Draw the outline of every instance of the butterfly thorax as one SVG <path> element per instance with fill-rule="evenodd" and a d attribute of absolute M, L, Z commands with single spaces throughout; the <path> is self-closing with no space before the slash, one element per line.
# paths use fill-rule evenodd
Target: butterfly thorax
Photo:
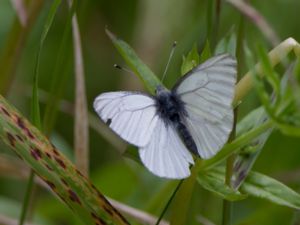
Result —
<path fill-rule="evenodd" d="M 176 122 L 180 122 L 180 115 L 185 115 L 184 104 L 177 96 L 176 93 L 174 93 L 168 90 L 159 88 L 157 90 L 156 101 L 157 111 L 160 117 L 168 124 Z"/>

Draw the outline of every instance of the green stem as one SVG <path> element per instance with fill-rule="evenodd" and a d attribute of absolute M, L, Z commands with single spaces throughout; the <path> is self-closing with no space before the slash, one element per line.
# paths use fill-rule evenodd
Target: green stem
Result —
<path fill-rule="evenodd" d="M 25 221 L 28 210 L 31 197 L 32 190 L 34 185 L 34 180 L 35 174 L 33 170 L 31 170 L 27 185 L 26 192 L 23 202 L 22 210 L 19 222 L 19 225 L 23 225 Z"/>
<path fill-rule="evenodd" d="M 229 225 L 231 224 L 232 210 L 232 202 L 229 201 L 224 199 L 223 202 L 223 212 L 222 225 Z M 233 172 L 233 167 L 234 163 L 235 155 L 230 155 L 227 160 L 226 165 L 226 172 L 225 181 L 226 185 L 231 186 L 231 179 Z"/>
<path fill-rule="evenodd" d="M 214 35 L 215 39 L 219 38 L 218 37 L 219 31 L 220 20 L 221 12 L 221 6 L 222 0 L 216 0 L 215 11 L 215 20 Z"/>
<path fill-rule="evenodd" d="M 158 219 L 155 225 L 159 225 L 159 224 L 168 208 L 169 208 L 169 206 L 174 198 L 181 185 L 183 181 L 184 180 L 180 180 L 180 181 L 176 187 L 170 198 L 165 206 Z"/>

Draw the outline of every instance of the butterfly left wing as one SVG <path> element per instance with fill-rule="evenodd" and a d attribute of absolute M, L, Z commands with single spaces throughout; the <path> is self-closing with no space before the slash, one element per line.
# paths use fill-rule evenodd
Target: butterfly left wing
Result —
<path fill-rule="evenodd" d="M 191 153 L 188 151 L 178 135 L 175 129 L 172 125 L 166 123 L 162 120 L 158 120 L 155 130 L 149 144 L 139 149 L 139 153 L 141 160 L 146 167 L 153 173 L 158 176 L 168 178 L 177 179 L 181 179 L 189 176 L 190 174 L 189 165 L 194 163 Z"/>
<path fill-rule="evenodd" d="M 236 61 L 227 54 L 222 54 L 211 58 L 199 66 L 195 68 L 182 78 L 172 90 L 176 93 L 184 104 L 187 115 L 182 117 L 195 142 L 199 155 L 203 158 L 209 158 L 215 155 L 227 141 L 233 125 L 233 115 L 232 102 L 234 95 L 234 91 L 236 79 Z"/>
<path fill-rule="evenodd" d="M 147 95 L 139 93 L 122 91 L 120 92 L 112 92 L 104 93 L 100 95 L 95 99 L 94 104 L 94 108 L 102 120 L 106 123 L 108 123 L 110 128 L 122 138 L 126 141 L 130 143 L 139 147 L 147 145 L 150 140 L 150 138 L 154 131 L 154 129 L 158 120 L 158 116 L 156 114 L 155 102 L 153 98 Z"/>

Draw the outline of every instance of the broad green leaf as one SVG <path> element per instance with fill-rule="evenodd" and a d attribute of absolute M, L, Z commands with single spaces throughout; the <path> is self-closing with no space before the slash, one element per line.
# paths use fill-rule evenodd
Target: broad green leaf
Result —
<path fill-rule="evenodd" d="M 184 55 L 183 57 L 183 61 L 181 67 L 181 74 L 183 75 L 190 71 L 191 70 L 195 67 L 200 63 L 200 57 L 197 49 L 197 45 L 195 44 L 194 44 L 192 49 L 191 50 L 187 55 L 186 58 Z"/>
<path fill-rule="evenodd" d="M 231 201 L 235 201 L 244 199 L 248 196 L 242 194 L 238 191 L 231 188 L 227 185 L 225 183 L 225 172 L 224 168 L 218 168 L 214 168 L 206 171 L 201 171 L 198 175 L 197 180 L 200 185 L 204 188 L 210 191 L 227 200 Z"/>
<path fill-rule="evenodd" d="M 147 88 L 150 92 L 151 94 L 155 94 L 155 91 L 158 86 L 163 86 L 163 85 L 154 73 L 149 69 L 147 65 L 144 64 L 134 51 L 127 43 L 122 40 L 118 38 L 112 33 L 108 30 L 106 28 L 106 32 L 109 37 L 127 64 L 138 76 L 144 83 Z"/>
<path fill-rule="evenodd" d="M 244 193 L 256 197 L 265 199 L 277 204 L 286 206 L 297 209 L 300 209 L 300 195 L 284 184 L 272 178 L 262 174 L 255 172 L 250 172 L 244 183 L 242 185 L 240 190 Z"/>
<path fill-rule="evenodd" d="M 128 223 L 116 209 L 111 206 L 105 198 L 87 178 L 81 174 L 69 160 L 54 146 L 50 142 L 38 129 L 33 126 L 13 107 L 6 102 L 4 98 L 0 95 L 0 139 L 6 144 L 22 159 L 26 162 L 28 166 L 32 168 L 37 175 L 44 181 L 62 201 L 66 203 L 71 210 L 87 225 L 103 224 L 103 222 L 123 225 Z"/>

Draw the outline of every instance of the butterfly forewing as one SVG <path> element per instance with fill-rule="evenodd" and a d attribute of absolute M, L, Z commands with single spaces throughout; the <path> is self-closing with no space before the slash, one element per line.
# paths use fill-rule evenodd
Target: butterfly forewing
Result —
<path fill-rule="evenodd" d="M 188 151 L 176 132 L 172 125 L 168 125 L 161 120 L 159 120 L 156 125 L 155 131 L 148 145 L 144 147 L 140 148 L 139 153 L 142 161 L 145 166 L 153 173 L 161 177 L 172 178 L 179 179 L 184 178 L 190 175 L 189 165 L 194 163 L 193 162 L 192 154 Z"/>
<path fill-rule="evenodd" d="M 145 146 L 149 143 L 150 139 L 158 120 L 158 117 L 156 113 L 155 100 L 151 97 L 144 94 L 132 92 L 108 92 L 100 95 L 95 99 L 94 103 L 94 107 L 96 111 L 100 117 L 104 122 L 109 123 L 110 128 L 126 141 L 139 147 Z"/>
<path fill-rule="evenodd" d="M 213 57 L 194 69 L 182 78 L 175 86 L 172 91 L 174 91 L 184 104 L 187 116 L 182 117 L 195 142 L 200 156 L 203 158 L 209 158 L 215 155 L 222 147 L 225 144 L 232 129 L 233 123 L 233 115 L 232 102 L 234 95 L 234 87 L 236 80 L 236 62 L 233 58 L 226 54 Z"/>

